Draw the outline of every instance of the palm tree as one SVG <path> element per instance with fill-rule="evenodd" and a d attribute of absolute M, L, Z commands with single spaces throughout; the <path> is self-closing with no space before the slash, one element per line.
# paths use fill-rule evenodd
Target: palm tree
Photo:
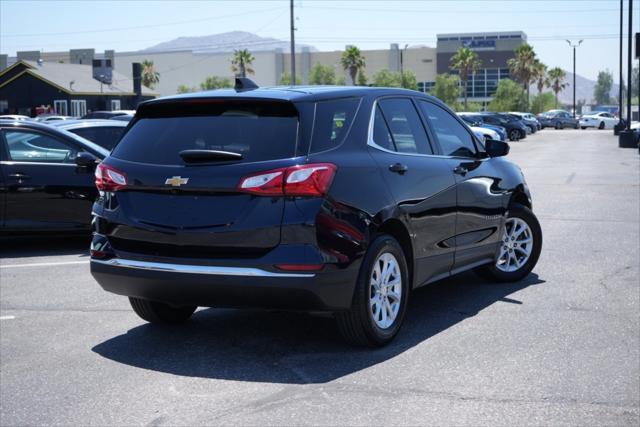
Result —
<path fill-rule="evenodd" d="M 451 57 L 450 62 L 450 68 L 458 70 L 459 77 L 464 86 L 464 109 L 467 110 L 467 87 L 469 75 L 473 74 L 480 68 L 482 63 L 477 54 L 468 48 L 466 47 L 461 47 L 454 56 Z"/>
<path fill-rule="evenodd" d="M 564 89 L 568 85 L 564 81 L 566 75 L 565 71 L 558 67 L 556 67 L 549 70 L 548 73 L 549 81 L 549 85 L 553 91 L 555 95 L 555 99 L 556 109 L 558 106 L 558 93 Z"/>
<path fill-rule="evenodd" d="M 530 87 L 535 71 L 536 63 L 538 62 L 535 51 L 531 45 L 526 43 L 519 46 L 515 49 L 515 57 L 507 61 L 511 73 L 514 78 L 522 83 L 523 87 L 526 91 L 527 97 L 527 106 L 529 103 Z"/>
<path fill-rule="evenodd" d="M 360 49 L 355 46 L 349 46 L 343 53 L 341 57 L 341 64 L 344 70 L 348 71 L 352 84 L 355 85 L 358 72 L 366 66 L 365 59 L 360 50 Z"/>
<path fill-rule="evenodd" d="M 254 70 L 251 66 L 255 59 L 250 52 L 246 49 L 240 50 L 234 50 L 233 57 L 231 63 L 232 64 L 231 69 L 234 74 L 239 77 L 246 77 L 246 74 L 255 74 Z"/>
<path fill-rule="evenodd" d="M 538 94 L 541 94 L 545 87 L 549 87 L 550 82 L 547 73 L 547 66 L 541 62 L 537 61 L 534 67 L 534 71 L 533 78 L 537 86 Z"/>
<path fill-rule="evenodd" d="M 160 78 L 160 74 L 156 71 L 154 66 L 154 62 L 149 60 L 144 60 L 142 63 L 141 77 L 143 85 L 152 89 L 154 88 L 157 83 L 159 83 Z"/>

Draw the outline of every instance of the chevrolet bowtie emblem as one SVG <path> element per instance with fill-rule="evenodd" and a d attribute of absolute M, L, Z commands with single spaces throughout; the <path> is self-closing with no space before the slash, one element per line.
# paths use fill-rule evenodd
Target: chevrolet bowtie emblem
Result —
<path fill-rule="evenodd" d="M 184 184 L 188 183 L 189 178 L 183 178 L 179 176 L 174 176 L 166 179 L 165 183 L 166 185 L 170 185 L 174 187 L 178 187 Z"/>

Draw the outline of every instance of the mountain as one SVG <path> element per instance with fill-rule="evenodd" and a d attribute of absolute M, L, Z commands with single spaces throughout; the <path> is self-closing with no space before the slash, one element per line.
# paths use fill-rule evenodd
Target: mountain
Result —
<path fill-rule="evenodd" d="M 597 82 L 576 74 L 576 104 L 583 100 L 588 104 L 595 104 L 594 93 L 594 89 Z M 558 99 L 561 104 L 570 105 L 573 103 L 573 91 L 572 87 L 573 83 L 573 73 L 566 71 L 566 79 L 567 87 L 559 93 Z M 618 98 L 619 85 L 614 83 L 610 92 L 611 98 Z M 536 86 L 532 85 L 530 92 L 532 96 L 538 94 Z M 545 89 L 545 91 L 551 91 L 551 89 Z M 615 103 L 613 99 L 611 103 Z"/>
<path fill-rule="evenodd" d="M 181 37 L 143 49 L 142 52 L 150 52 L 188 50 L 197 53 L 232 52 L 233 50 L 248 49 L 253 52 L 266 51 L 272 51 L 276 49 L 281 49 L 286 52 L 290 50 L 290 42 L 271 38 L 264 38 L 248 32 L 238 31 L 233 31 L 214 35 L 191 37 Z M 296 44 L 296 51 L 301 51 L 303 47 L 307 47 L 312 51 L 318 51 L 315 47 L 308 45 L 300 44 Z"/>

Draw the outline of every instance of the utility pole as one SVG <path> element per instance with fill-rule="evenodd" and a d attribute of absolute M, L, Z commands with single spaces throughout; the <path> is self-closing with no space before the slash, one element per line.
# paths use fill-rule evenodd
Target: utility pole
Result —
<path fill-rule="evenodd" d="M 566 40 L 569 45 L 573 48 L 573 118 L 577 117 L 576 116 L 576 48 L 582 44 L 583 40 L 581 40 L 576 44 L 575 45 L 570 42 L 572 41 Z"/>
<path fill-rule="evenodd" d="M 633 0 L 628 0 L 628 43 L 627 66 L 627 80 L 628 84 L 627 97 L 627 115 L 626 130 L 630 133 L 631 119 L 631 99 L 632 93 L 631 89 L 632 77 L 632 50 L 633 20 Z"/>
<path fill-rule="evenodd" d="M 291 85 L 295 87 L 296 81 L 295 58 L 295 34 L 294 36 L 295 31 L 294 20 L 294 0 L 290 0 L 290 30 L 291 36 L 290 34 L 291 46 Z"/>
<path fill-rule="evenodd" d="M 620 29 L 619 52 L 619 110 L 618 114 L 619 118 L 619 124 L 622 120 L 623 108 L 623 0 L 620 0 Z"/>
<path fill-rule="evenodd" d="M 403 62 L 404 52 L 408 47 L 408 44 L 405 44 L 404 48 L 400 50 L 400 66 L 401 80 L 401 84 L 402 88 L 405 88 L 405 78 Z"/>

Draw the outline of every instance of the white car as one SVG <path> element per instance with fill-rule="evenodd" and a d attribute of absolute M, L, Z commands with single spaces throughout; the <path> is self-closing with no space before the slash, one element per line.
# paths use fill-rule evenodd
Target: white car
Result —
<path fill-rule="evenodd" d="M 23 121 L 26 120 L 33 120 L 29 117 L 24 115 L 0 115 L 0 119 Z"/>
<path fill-rule="evenodd" d="M 470 126 L 470 128 L 478 138 L 481 142 L 485 142 L 487 139 L 491 139 L 501 141 L 500 137 L 497 132 L 487 128 L 472 126 Z"/>
<path fill-rule="evenodd" d="M 619 120 L 610 113 L 602 111 L 600 112 L 595 112 L 591 114 L 584 115 L 580 118 L 579 123 L 580 127 L 583 129 L 590 127 L 601 129 L 611 129 L 617 124 Z"/>

